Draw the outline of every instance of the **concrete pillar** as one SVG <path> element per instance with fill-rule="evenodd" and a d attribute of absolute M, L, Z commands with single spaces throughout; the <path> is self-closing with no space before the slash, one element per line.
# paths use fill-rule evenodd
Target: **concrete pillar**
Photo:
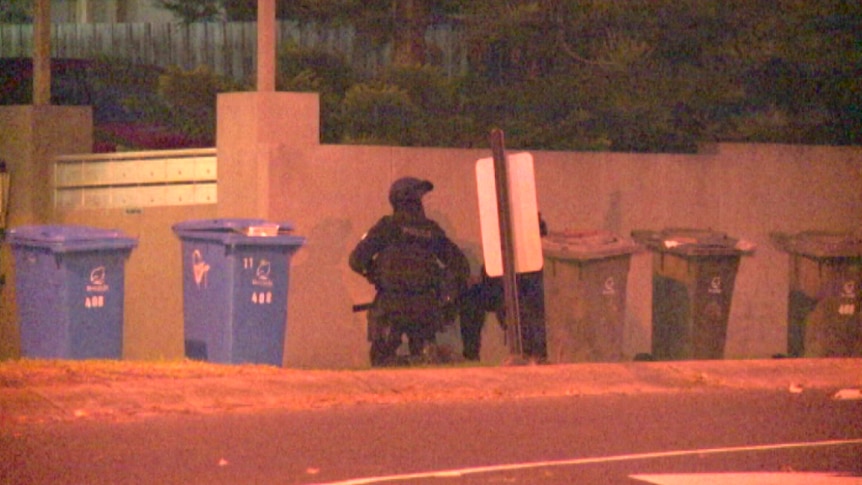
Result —
<path fill-rule="evenodd" d="M 218 195 L 218 217 L 254 217 L 268 219 L 270 215 L 270 201 L 280 189 L 274 185 L 270 175 L 274 166 L 286 163 L 292 152 L 306 151 L 319 145 L 319 94 L 313 93 L 261 92 L 219 94 L 217 105 L 217 141 L 219 190 Z"/>
<path fill-rule="evenodd" d="M 52 166 L 53 157 L 60 154 L 87 153 L 92 150 L 93 129 L 91 108 L 78 106 L 21 106 L 0 106 L 0 156 L 6 163 L 11 176 L 11 193 L 8 218 L 8 227 L 13 228 L 20 225 L 50 223 L 53 217 Z M 7 244 L 0 247 L 0 275 L 5 278 L 6 284 L 0 287 L 0 360 L 18 356 L 20 351 L 20 340 L 17 324 L 17 307 L 15 303 L 14 276 L 11 253 Z"/>
<path fill-rule="evenodd" d="M 305 160 L 319 150 L 319 97 L 317 93 L 253 92 L 219 94 L 217 104 L 218 203 L 216 213 L 218 218 L 258 218 L 277 222 L 288 221 L 296 224 L 296 219 L 287 218 L 279 208 L 285 198 L 292 197 L 285 186 L 284 175 L 293 172 L 292 160 Z M 295 290 L 289 290 L 288 321 L 296 323 L 289 325 L 286 346 L 294 340 L 297 330 L 297 310 Z M 285 356 L 291 355 L 286 348 Z"/>
<path fill-rule="evenodd" d="M 291 93 L 275 91 L 275 0 L 258 0 L 257 92 L 219 94 L 217 104 L 217 143 L 219 180 L 218 211 L 220 217 L 252 217 L 269 218 L 271 186 L 271 166 L 285 162 L 282 158 L 292 150 L 302 150 L 319 145 L 319 95 L 315 93 Z"/>

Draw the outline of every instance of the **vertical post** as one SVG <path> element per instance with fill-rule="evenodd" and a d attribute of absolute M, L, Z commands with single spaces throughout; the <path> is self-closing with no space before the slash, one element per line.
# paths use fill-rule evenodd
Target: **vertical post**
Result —
<path fill-rule="evenodd" d="M 77 23 L 82 24 L 90 23 L 90 11 L 89 0 L 77 0 L 76 5 L 76 11 Z"/>
<path fill-rule="evenodd" d="M 275 0 L 258 0 L 257 23 L 257 90 L 261 92 L 271 92 L 275 91 L 275 43 Z"/>
<path fill-rule="evenodd" d="M 32 61 L 33 69 L 33 105 L 50 105 L 50 98 L 51 72 L 50 67 L 51 31 L 50 0 L 35 0 L 34 11 L 34 36 Z"/>
<path fill-rule="evenodd" d="M 523 352 L 520 315 L 514 257 L 514 237 L 512 229 L 507 165 L 504 146 L 504 135 L 501 129 L 495 129 L 491 131 L 490 141 L 494 163 L 495 183 L 499 222 L 503 271 L 502 277 L 503 281 L 506 334 L 510 353 L 514 357 L 521 357 Z"/>

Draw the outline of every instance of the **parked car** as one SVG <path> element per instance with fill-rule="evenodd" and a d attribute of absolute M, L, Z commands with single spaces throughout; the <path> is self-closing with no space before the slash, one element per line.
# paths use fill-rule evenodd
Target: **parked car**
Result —
<path fill-rule="evenodd" d="M 142 106 L 159 103 L 155 87 L 157 80 L 164 70 L 156 66 L 134 66 L 134 74 L 118 78 L 104 61 L 85 59 L 51 59 L 51 103 L 55 105 L 88 105 L 93 107 L 94 133 L 94 152 L 106 152 L 124 149 L 139 150 L 208 147 L 215 143 L 211 140 L 195 139 L 184 134 L 164 123 L 153 121 L 132 106 Z M 33 71 L 31 58 L 0 58 L 0 105 L 32 104 Z"/>

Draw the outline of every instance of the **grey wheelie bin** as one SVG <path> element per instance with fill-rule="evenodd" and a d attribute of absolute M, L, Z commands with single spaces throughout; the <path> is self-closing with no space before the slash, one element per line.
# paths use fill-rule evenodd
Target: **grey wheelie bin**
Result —
<path fill-rule="evenodd" d="M 9 231 L 8 238 L 15 261 L 16 302 L 18 307 L 22 356 L 36 358 L 81 359 L 122 359 L 124 313 L 125 263 L 131 252 L 137 245 L 137 240 L 118 231 L 71 225 L 20 226 Z"/>
<path fill-rule="evenodd" d="M 291 234 L 291 223 L 273 223 L 258 219 L 207 219 L 188 221 L 176 224 L 172 228 L 182 243 L 184 314 L 184 336 L 185 354 L 188 358 L 226 364 L 256 363 L 282 366 L 287 320 L 287 307 L 290 261 L 292 256 L 305 242 L 305 238 Z"/>
<path fill-rule="evenodd" d="M 633 240 L 604 231 L 584 231 L 586 232 L 551 233 L 543 239 L 546 330 L 548 362 L 561 363 L 585 361 L 606 362 L 620 361 L 623 357 L 623 340 L 625 320 L 627 284 L 631 255 L 640 248 Z"/>
<path fill-rule="evenodd" d="M 860 310 L 862 294 L 862 234 L 816 231 L 807 231 L 792 235 L 776 233 L 771 235 L 773 242 L 790 256 L 788 307 L 787 352 L 790 357 L 862 357 L 862 314 Z"/>
<path fill-rule="evenodd" d="M 652 359 L 660 360 L 723 359 L 725 342 L 735 280 L 741 256 L 753 252 L 753 244 L 728 237 L 725 233 L 709 230 L 672 228 L 661 231 L 634 231 L 631 236 L 653 252 L 652 342 Z"/>

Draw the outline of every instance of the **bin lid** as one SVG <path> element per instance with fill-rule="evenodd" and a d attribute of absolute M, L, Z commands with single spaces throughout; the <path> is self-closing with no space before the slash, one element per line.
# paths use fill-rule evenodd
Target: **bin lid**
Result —
<path fill-rule="evenodd" d="M 729 237 L 726 233 L 709 229 L 687 228 L 667 228 L 661 231 L 641 230 L 632 231 L 632 237 L 638 242 L 644 245 L 653 251 L 679 254 L 685 256 L 714 256 L 751 254 L 757 246 L 752 242 Z"/>
<path fill-rule="evenodd" d="M 55 253 L 102 250 L 122 250 L 134 248 L 138 245 L 138 240 L 117 230 L 74 225 L 31 225 L 17 227 L 10 230 L 8 234 L 8 241 L 13 248 L 20 247 L 28 247 L 48 249 Z"/>
<path fill-rule="evenodd" d="M 184 221 L 173 225 L 172 229 L 180 239 L 216 242 L 226 245 L 297 246 L 304 244 L 306 238 L 290 234 L 294 227 L 291 222 L 273 222 L 262 219 L 246 218 L 219 218 L 217 219 L 205 219 Z"/>
<path fill-rule="evenodd" d="M 597 230 L 589 230 L 583 231 L 570 230 L 559 232 L 552 232 L 542 238 L 543 255 L 550 258 L 583 260 L 600 259 L 629 254 L 639 251 L 641 248 L 636 242 L 629 238 L 619 236 L 609 231 Z"/>
<path fill-rule="evenodd" d="M 770 234 L 773 243 L 780 249 L 789 253 L 816 258 L 862 258 L 862 232 L 838 232 L 809 230 L 795 234 L 775 233 Z"/>

